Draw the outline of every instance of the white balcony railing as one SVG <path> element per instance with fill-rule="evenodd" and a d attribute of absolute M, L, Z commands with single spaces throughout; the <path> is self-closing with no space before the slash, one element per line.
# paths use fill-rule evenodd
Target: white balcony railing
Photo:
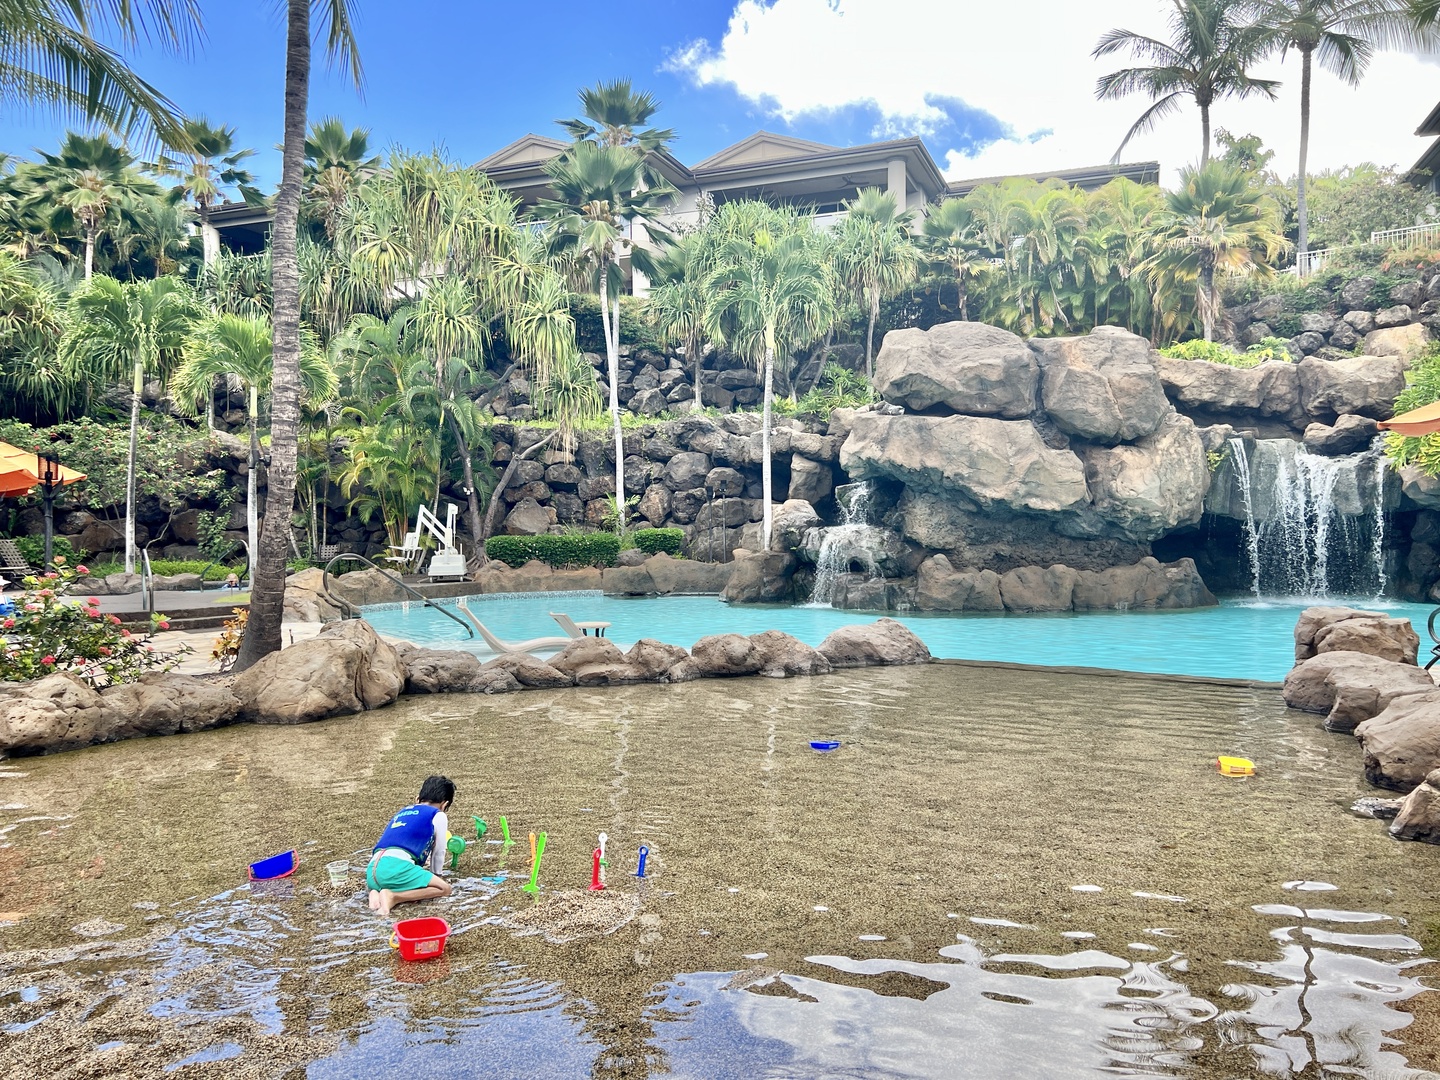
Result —
<path fill-rule="evenodd" d="M 1440 222 L 1436 222 L 1403 228 L 1371 232 L 1370 241 L 1371 245 L 1383 245 L 1392 249 L 1413 247 L 1440 242 Z"/>
<path fill-rule="evenodd" d="M 1298 256 L 1295 265 L 1285 272 L 1304 278 L 1311 276 L 1323 270 L 1328 261 L 1337 249 L 1331 248 L 1310 250 Z"/>

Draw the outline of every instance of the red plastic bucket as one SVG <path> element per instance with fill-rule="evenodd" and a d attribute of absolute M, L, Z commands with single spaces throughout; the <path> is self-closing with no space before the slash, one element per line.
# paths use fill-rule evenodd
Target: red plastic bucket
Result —
<path fill-rule="evenodd" d="M 409 961 L 426 961 L 435 959 L 443 955 L 446 940 L 450 932 L 450 926 L 445 920 L 437 917 L 426 917 L 400 921 L 395 925 L 391 940 L 392 946 L 398 948 L 402 959 Z"/>

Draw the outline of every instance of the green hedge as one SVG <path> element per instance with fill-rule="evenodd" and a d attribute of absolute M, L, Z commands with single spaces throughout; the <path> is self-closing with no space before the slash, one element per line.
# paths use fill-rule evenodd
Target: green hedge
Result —
<path fill-rule="evenodd" d="M 38 569 L 43 568 L 44 541 L 43 537 L 23 536 L 15 538 L 16 546 L 31 566 Z M 84 560 L 84 553 L 75 549 L 67 537 L 55 536 L 52 542 L 52 556 L 63 556 L 72 568 Z"/>
<path fill-rule="evenodd" d="M 633 539 L 637 548 L 648 555 L 663 553 L 670 555 L 680 555 L 684 540 L 684 531 L 680 528 L 648 528 L 633 531 Z"/>
<path fill-rule="evenodd" d="M 593 567 L 607 567 L 615 565 L 620 549 L 620 538 L 612 533 L 597 532 L 571 535 L 495 536 L 486 540 L 486 553 L 488 557 L 502 561 L 517 569 L 532 559 L 538 559 L 556 568 Z"/>

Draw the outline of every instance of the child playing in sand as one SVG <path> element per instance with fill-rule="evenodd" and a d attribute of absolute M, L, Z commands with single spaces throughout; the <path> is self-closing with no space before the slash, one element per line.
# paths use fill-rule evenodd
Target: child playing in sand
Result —
<path fill-rule="evenodd" d="M 456 785 L 446 777 L 431 775 L 422 784 L 417 803 L 400 810 L 392 817 L 377 843 L 366 869 L 366 881 L 370 888 L 369 906 L 387 916 L 395 904 L 443 897 L 451 894 L 453 888 L 439 876 L 443 863 L 448 833 L 447 812 L 454 799 Z"/>

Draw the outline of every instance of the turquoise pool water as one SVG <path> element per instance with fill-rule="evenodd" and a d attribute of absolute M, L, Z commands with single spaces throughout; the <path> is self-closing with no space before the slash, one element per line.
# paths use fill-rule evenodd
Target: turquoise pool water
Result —
<path fill-rule="evenodd" d="M 1429 605 L 1384 602 L 1286 599 L 1228 600 L 1218 607 L 1190 611 L 1122 612 L 1046 615 L 893 615 L 917 632 L 936 657 L 1060 666 L 1086 666 L 1140 672 L 1279 681 L 1293 664 L 1293 627 L 1301 609 L 1314 603 L 1347 604 L 1410 618 L 1429 649 L 1424 624 L 1432 609 Z M 728 605 L 712 597 L 622 598 L 586 593 L 490 595 L 467 598 L 467 604 L 495 635 L 507 641 L 560 634 L 549 612 L 563 612 L 575 619 L 611 621 L 608 636 L 623 648 L 644 636 L 688 647 L 704 635 L 727 632 L 754 633 L 776 628 L 815 646 L 837 626 L 874 621 L 879 615 L 820 608 L 773 605 Z M 383 634 L 425 645 L 470 648 L 484 656 L 489 651 L 478 639 L 472 643 L 457 624 L 422 605 L 382 605 L 366 609 L 366 618 Z"/>

